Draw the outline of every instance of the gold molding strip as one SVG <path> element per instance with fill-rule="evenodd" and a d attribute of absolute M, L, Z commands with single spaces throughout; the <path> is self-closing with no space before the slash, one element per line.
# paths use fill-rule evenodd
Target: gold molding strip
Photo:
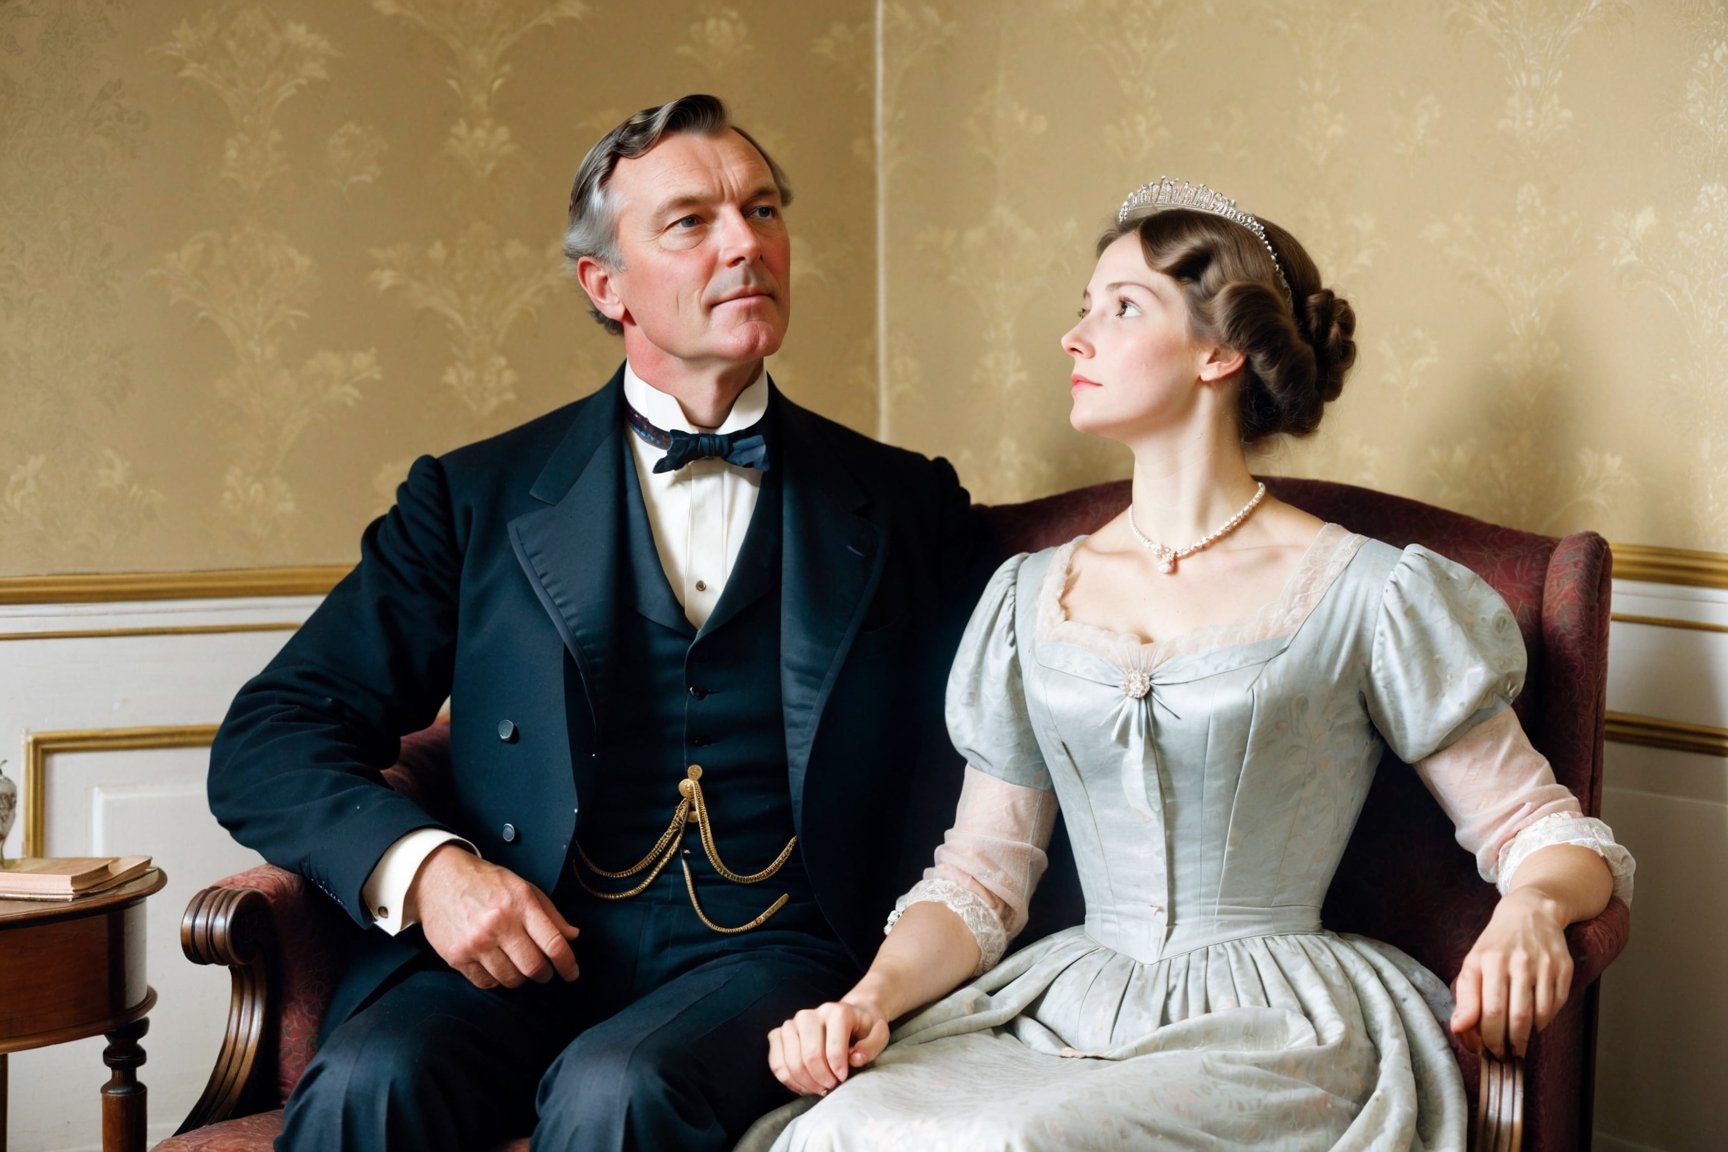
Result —
<path fill-rule="evenodd" d="M 197 572 L 90 574 L 0 577 L 0 605 L 51 603 L 79 603 L 327 594 L 349 569 L 345 564 Z M 1728 589 L 1728 554 L 1672 548 L 1613 543 L 1613 576 L 1620 579 Z"/>
<path fill-rule="evenodd" d="M 1606 738 L 1611 741 L 1728 758 L 1728 729 L 1610 711 L 1606 717 Z"/>
<path fill-rule="evenodd" d="M 80 603 L 279 596 L 324 595 L 350 570 L 348 566 L 332 565 L 173 573 L 129 573 L 0 577 L 0 605 L 55 603 Z"/>
<path fill-rule="evenodd" d="M 217 724 L 25 732 L 23 745 L 23 856 L 43 855 L 45 836 L 45 771 L 47 758 L 54 754 L 89 751 L 110 752 L 210 746 L 217 730 Z"/>
<path fill-rule="evenodd" d="M 302 625 L 296 621 L 276 621 L 241 624 L 199 625 L 152 627 L 0 633 L 0 642 L 31 640 L 104 639 L 119 638 L 200 635 L 287 631 L 295 631 Z"/>
<path fill-rule="evenodd" d="M 1655 617 L 1631 614 L 1611 613 L 1611 620 L 1619 623 L 1719 633 L 1728 633 L 1728 625 L 1664 617 Z"/>
<path fill-rule="evenodd" d="M 1713 588 L 1728 589 L 1728 554 L 1684 549 L 1622 544 L 1612 544 L 1612 576 L 1617 579 Z"/>

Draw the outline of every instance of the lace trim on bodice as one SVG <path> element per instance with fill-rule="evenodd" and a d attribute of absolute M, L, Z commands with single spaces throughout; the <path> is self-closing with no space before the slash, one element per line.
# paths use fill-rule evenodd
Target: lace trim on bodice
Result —
<path fill-rule="evenodd" d="M 1137 696 L 1146 694 L 1143 685 L 1151 670 L 1173 659 L 1206 651 L 1243 646 L 1295 633 L 1367 539 L 1332 523 L 1324 523 L 1278 596 L 1243 621 L 1199 628 L 1168 638 L 1144 641 L 1135 635 L 1068 618 L 1063 601 L 1073 579 L 1072 558 L 1075 547 L 1087 537 L 1081 536 L 1058 547 L 1039 588 L 1037 614 L 1039 637 L 1087 649 L 1123 671 L 1125 693 Z"/>

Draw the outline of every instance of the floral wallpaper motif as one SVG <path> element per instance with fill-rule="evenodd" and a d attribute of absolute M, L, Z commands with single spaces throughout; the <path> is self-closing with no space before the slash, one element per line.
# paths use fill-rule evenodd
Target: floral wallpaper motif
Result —
<path fill-rule="evenodd" d="M 1164 111 L 1172 105 L 1171 93 L 1160 90 L 1161 82 L 1167 84 L 1161 64 L 1179 44 L 1172 27 L 1176 4 L 1170 0 L 1094 0 L 1083 13 L 1096 6 L 1096 16 L 1109 25 L 1112 33 L 1094 38 L 1086 46 L 1115 81 L 1121 98 L 1117 118 L 1103 128 L 1103 142 L 1131 171 L 1148 173 L 1148 180 L 1160 146 L 1171 136 Z"/>
<path fill-rule="evenodd" d="M 228 459 L 217 504 L 254 547 L 281 535 L 297 520 L 299 510 L 288 461 L 307 431 L 360 401 L 362 385 L 382 378 L 376 350 L 314 350 L 296 364 L 294 337 L 316 299 L 317 259 L 272 223 L 296 181 L 295 164 L 278 121 L 286 105 L 313 84 L 329 80 L 331 62 L 341 54 L 330 39 L 257 3 L 218 6 L 181 22 L 156 53 L 176 63 L 178 79 L 218 99 L 233 123 L 215 170 L 216 197 L 233 221 L 225 230 L 206 229 L 181 242 L 151 274 L 175 304 L 190 305 L 199 321 L 213 325 L 232 350 L 233 366 L 210 384 L 221 410 L 217 440 Z M 349 152 L 367 129 L 347 123 L 334 131 Z"/>
<path fill-rule="evenodd" d="M 1366 5 L 1315 0 L 1285 4 L 1268 0 L 1259 8 L 1258 19 L 1289 46 L 1290 60 L 1285 84 L 1289 97 L 1282 134 L 1288 156 L 1281 199 L 1290 199 L 1294 210 L 1277 219 L 1299 236 L 1334 291 L 1359 302 L 1374 289 L 1373 265 L 1385 247 L 1372 204 L 1355 194 L 1361 165 L 1359 152 L 1365 114 L 1354 85 L 1361 82 L 1351 67 L 1370 34 Z M 1322 436 L 1288 447 L 1289 461 L 1269 461 L 1269 471 L 1297 470 L 1324 474 L 1371 487 L 1384 486 L 1382 446 L 1344 421 L 1331 421 Z M 1407 340 L 1420 338 L 1396 332 L 1379 340 L 1389 359 L 1420 356 L 1404 351 Z"/>
<path fill-rule="evenodd" d="M 873 104 L 873 134 L 852 139 L 853 154 L 864 166 L 875 203 L 872 262 L 892 247 L 909 239 L 903 214 L 895 211 L 895 176 L 907 154 L 913 110 L 905 96 L 907 78 L 916 68 L 938 59 L 959 34 L 959 23 L 928 4 L 914 5 L 895 0 L 876 4 L 872 19 L 853 25 L 836 24 L 813 45 L 814 52 L 837 65 L 850 59 L 855 92 Z M 920 387 L 920 368 L 908 334 L 892 323 L 894 280 L 885 268 L 878 270 L 875 327 L 868 342 L 861 347 L 850 376 L 851 391 L 872 395 L 873 420 L 855 425 L 893 443 L 899 399 Z"/>
<path fill-rule="evenodd" d="M 1465 281 L 1490 295 L 1503 313 L 1506 342 L 1489 358 L 1496 387 L 1491 410 L 1498 436 L 1472 436 L 1447 447 L 1429 448 L 1426 459 L 1440 503 L 1547 532 L 1559 532 L 1599 519 L 1636 480 L 1620 455 L 1590 443 L 1555 453 L 1542 422 L 1544 406 L 1575 370 L 1555 333 L 1555 319 L 1580 271 L 1574 259 L 1582 241 L 1582 215 L 1556 204 L 1576 121 L 1563 87 L 1564 67 L 1576 41 L 1593 26 L 1629 13 L 1621 0 L 1548 0 L 1544 3 L 1497 0 L 1457 0 L 1447 13 L 1464 34 L 1485 36 L 1502 68 L 1508 96 L 1494 127 L 1511 159 L 1501 170 L 1509 179 L 1511 204 L 1486 222 L 1464 212 L 1427 226 L 1421 236 L 1443 249 Z"/>
<path fill-rule="evenodd" d="M 872 5 L 858 0 L 799 9 L 757 2 L 640 5 L 611 0 L 204 0 L 165 5 L 123 0 L 0 1 L 0 422 L 0 575 L 338 564 L 353 559 L 360 528 L 387 505 L 413 457 L 480 438 L 595 389 L 618 363 L 620 345 L 591 322 L 560 261 L 568 178 L 586 146 L 627 111 L 691 91 L 717 91 L 777 154 L 803 194 L 794 212 L 799 319 L 775 375 L 798 399 L 864 428 L 877 422 L 873 160 L 853 147 L 871 139 Z M 828 111 L 820 120 L 785 111 L 794 91 Z M 838 27 L 861 38 L 814 47 Z"/>
<path fill-rule="evenodd" d="M 1359 368 L 1316 438 L 1275 447 L 1263 467 L 1363 482 L 1545 532 L 1594 527 L 1618 542 L 1728 551 L 1728 394 L 1715 385 L 1728 342 L 1728 16 L 1715 0 L 1447 0 L 1389 7 L 1360 0 L 1001 0 L 845 0 L 803 7 L 770 0 L 372 0 L 4 1 L 0 12 L 0 575 L 343 563 L 414 457 L 493 433 L 595 388 L 618 362 L 619 344 L 590 322 L 557 256 L 569 177 L 584 148 L 624 113 L 685 91 L 717 91 L 792 174 L 795 324 L 772 370 L 792 397 L 869 433 L 953 459 L 979 499 L 1006 501 L 1125 473 L 1123 454 L 1067 428 L 1067 360 L 1058 347 L 1090 267 L 1092 241 L 1128 188 L 1161 174 L 1205 181 L 1295 230 L 1359 314 Z"/>
<path fill-rule="evenodd" d="M 439 239 L 424 248 L 405 242 L 372 251 L 378 265 L 369 280 L 381 292 L 399 290 L 416 310 L 432 314 L 444 324 L 452 359 L 439 379 L 475 415 L 486 416 L 516 400 L 519 377 L 503 351 L 518 321 L 532 317 L 562 281 L 560 243 L 533 245 L 501 235 L 488 212 L 501 172 L 519 158 L 520 149 L 495 113 L 495 101 L 512 73 L 506 55 L 531 32 L 588 14 L 583 0 L 490 0 L 372 0 L 376 12 L 401 19 L 439 40 L 448 51 L 447 82 L 458 98 L 457 118 L 450 124 L 442 154 L 456 168 L 457 178 L 444 185 L 448 211 L 460 233 L 448 243 Z"/>
<path fill-rule="evenodd" d="M 1691 503 L 1692 531 L 1701 539 L 1717 538 L 1728 521 L 1728 406 L 1700 402 L 1728 357 L 1728 134 L 1728 8 L 1706 0 L 1681 6 L 1681 25 L 1694 52 L 1683 73 L 1671 121 L 1658 136 L 1666 152 L 1681 159 L 1683 166 L 1675 196 L 1662 205 L 1652 203 L 1611 213 L 1600 244 L 1610 256 L 1618 283 L 1629 296 L 1652 293 L 1674 312 L 1684 335 L 1684 349 L 1663 366 L 1669 392 L 1679 408 L 1676 426 L 1693 430 L 1693 441 L 1681 450 L 1687 460 L 1685 490 L 1697 494 Z"/>
<path fill-rule="evenodd" d="M 1393 7 L 1342 0 L 1179 5 L 1152 0 L 1010 0 L 984 19 L 973 6 L 949 0 L 927 10 L 959 28 L 937 57 L 913 61 L 882 94 L 902 115 L 891 120 L 887 286 L 889 329 L 903 339 L 888 426 L 913 446 L 954 456 L 975 495 L 999 501 L 1126 474 L 1127 457 L 1065 428 L 1067 362 L 1054 348 L 1085 275 L 1090 240 L 1128 187 L 1163 174 L 1207 182 L 1291 228 L 1358 312 L 1359 367 L 1315 438 L 1271 446 L 1261 468 L 1366 483 L 1545 533 L 1594 528 L 1617 541 L 1717 550 L 1727 547 L 1728 401 L 1710 383 L 1728 325 L 1721 228 L 1728 52 L 1722 5 L 1701 0 L 1457 0 Z M 1684 342 L 1629 320 L 1627 304 L 1663 311 Z M 1681 478 L 1671 459 L 1678 438 L 1690 472 Z"/>
<path fill-rule="evenodd" d="M 1012 81 L 1005 69 L 998 69 L 992 84 L 981 93 L 965 123 L 975 160 L 986 169 L 996 193 L 976 224 L 962 229 L 929 228 L 914 240 L 929 275 L 944 280 L 954 296 L 971 304 L 975 319 L 971 327 L 980 351 L 970 373 L 966 401 L 981 416 L 978 426 L 998 429 L 987 456 L 970 443 L 953 450 L 956 465 L 967 475 L 991 475 L 997 499 L 1026 499 L 1053 491 L 1056 467 L 1021 442 L 1019 431 L 1022 395 L 1032 375 L 1016 336 L 1028 305 L 1038 297 L 1038 285 L 1021 272 L 1047 259 L 1050 251 L 1076 252 L 1082 245 L 1078 224 L 1070 219 L 1053 229 L 1034 227 L 1015 206 L 1017 168 L 1024 160 L 1018 150 L 1048 131 L 1047 119 L 1016 100 Z"/>
<path fill-rule="evenodd" d="M 1351 195 L 1353 170 L 1359 166 L 1356 143 L 1362 133 L 1356 123 L 1367 114 L 1351 84 L 1350 65 L 1367 41 L 1367 5 L 1339 0 L 1304 0 L 1300 3 L 1266 0 L 1259 14 L 1266 27 L 1288 43 L 1293 53 L 1289 133 L 1295 148 L 1301 208 L 1290 227 L 1300 227 L 1303 244 L 1332 281 L 1348 290 L 1361 279 L 1385 243 L 1378 237 L 1373 212 Z"/>
<path fill-rule="evenodd" d="M 753 63 L 756 53 L 749 26 L 736 7 L 709 3 L 700 5 L 700 15 L 687 25 L 688 40 L 674 47 L 675 54 L 692 59 L 717 79 L 732 76 Z"/>
<path fill-rule="evenodd" d="M 101 66 L 129 5 L 91 0 L 17 0 L 0 6 L 0 410 L 0 560 L 26 556 L 41 566 L 124 561 L 126 546 L 162 514 L 165 497 L 156 480 L 157 460 L 141 461 L 118 425 L 133 390 L 130 340 L 119 318 L 125 275 L 114 241 L 134 216 L 127 200 L 149 123 L 132 86 Z"/>

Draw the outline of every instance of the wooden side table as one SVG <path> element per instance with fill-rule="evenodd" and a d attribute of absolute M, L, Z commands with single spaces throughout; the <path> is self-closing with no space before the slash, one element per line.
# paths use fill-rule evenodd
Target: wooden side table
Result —
<path fill-rule="evenodd" d="M 144 900 L 165 886 L 166 874 L 154 868 L 134 879 L 99 894 L 68 902 L 0 900 L 0 1152 L 6 1151 L 7 1054 L 106 1033 L 109 1042 L 102 1057 L 112 1074 L 101 1090 L 103 1152 L 145 1152 L 147 1091 L 135 1073 L 146 1057 L 140 1045 L 156 995 L 146 981 Z"/>

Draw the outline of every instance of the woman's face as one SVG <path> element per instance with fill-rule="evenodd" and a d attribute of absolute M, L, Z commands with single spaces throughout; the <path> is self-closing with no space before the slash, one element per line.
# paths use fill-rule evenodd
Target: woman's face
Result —
<path fill-rule="evenodd" d="M 1188 310 L 1175 280 L 1147 267 L 1137 234 L 1132 232 L 1116 240 L 1103 251 L 1085 293 L 1080 320 L 1062 338 L 1062 347 L 1073 359 L 1071 424 L 1079 431 L 1121 439 L 1177 422 L 1191 410 L 1206 351 L 1190 337 Z"/>

